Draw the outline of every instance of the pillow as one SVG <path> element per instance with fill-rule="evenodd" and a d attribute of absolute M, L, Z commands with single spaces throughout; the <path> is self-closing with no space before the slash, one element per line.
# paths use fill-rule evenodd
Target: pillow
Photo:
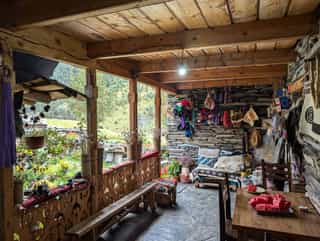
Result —
<path fill-rule="evenodd" d="M 232 156 L 225 156 L 219 157 L 217 161 L 214 166 L 215 169 L 218 169 L 222 171 L 231 172 L 240 172 L 244 165 L 243 158 L 243 156 L 241 155 L 236 155 Z"/>
<path fill-rule="evenodd" d="M 199 156 L 198 159 L 197 164 L 200 165 L 204 166 L 213 167 L 217 160 L 217 158 L 212 158 L 203 156 Z"/>

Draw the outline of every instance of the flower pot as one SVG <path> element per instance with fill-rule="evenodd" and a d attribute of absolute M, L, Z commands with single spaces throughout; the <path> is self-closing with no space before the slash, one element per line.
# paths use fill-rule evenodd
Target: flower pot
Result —
<path fill-rule="evenodd" d="M 38 149 L 43 147 L 44 145 L 44 136 L 32 136 L 28 137 L 23 138 L 25 139 L 25 143 L 29 149 Z"/>
<path fill-rule="evenodd" d="M 24 197 L 23 188 L 23 182 L 20 180 L 14 180 L 14 203 L 15 205 L 20 204 L 23 202 L 23 195 Z"/>

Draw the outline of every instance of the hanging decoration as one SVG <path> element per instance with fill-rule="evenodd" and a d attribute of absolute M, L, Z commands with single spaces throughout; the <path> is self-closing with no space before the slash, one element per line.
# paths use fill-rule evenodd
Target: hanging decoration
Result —
<path fill-rule="evenodd" d="M 4 46 L 0 42 L 0 147 L 0 168 L 7 167 L 11 167 L 15 164 L 16 156 L 16 141 L 15 124 L 14 111 L 11 82 L 10 84 L 11 71 L 9 67 L 5 63 L 5 58 L 6 50 Z"/>
<path fill-rule="evenodd" d="M 185 132 L 185 136 L 191 138 L 193 138 L 192 137 L 194 133 L 194 127 L 195 113 L 193 107 L 193 105 L 191 101 L 187 99 L 184 99 L 182 100 L 176 104 L 174 111 L 175 116 L 177 116 L 180 118 L 180 122 L 178 126 L 178 130 L 184 130 Z"/>

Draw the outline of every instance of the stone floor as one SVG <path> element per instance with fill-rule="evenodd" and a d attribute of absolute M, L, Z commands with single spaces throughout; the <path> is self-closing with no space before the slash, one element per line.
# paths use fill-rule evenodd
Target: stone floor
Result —
<path fill-rule="evenodd" d="M 176 208 L 168 209 L 158 209 L 158 215 L 153 215 L 149 212 L 136 215 L 129 215 L 118 225 L 103 235 L 99 241 L 165 241 L 219 241 L 219 219 L 218 196 L 217 190 L 213 189 L 197 189 L 192 185 L 186 185 L 180 184 L 178 187 L 178 192 L 177 199 L 178 205 Z"/>

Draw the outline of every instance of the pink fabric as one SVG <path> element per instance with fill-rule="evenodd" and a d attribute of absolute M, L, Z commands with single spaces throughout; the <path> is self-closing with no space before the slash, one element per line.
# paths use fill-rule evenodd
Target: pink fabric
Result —
<path fill-rule="evenodd" d="M 286 199 L 283 195 L 279 194 L 271 195 L 263 194 L 252 198 L 249 200 L 249 204 L 257 210 L 260 211 L 281 211 L 289 209 L 291 207 L 291 203 L 288 201 Z"/>

